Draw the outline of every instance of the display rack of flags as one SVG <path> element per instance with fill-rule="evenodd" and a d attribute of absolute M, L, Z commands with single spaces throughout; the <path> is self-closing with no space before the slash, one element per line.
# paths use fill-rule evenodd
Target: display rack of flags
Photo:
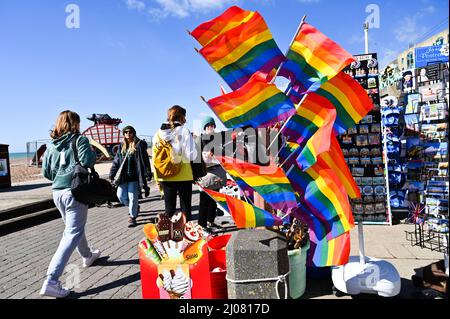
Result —
<path fill-rule="evenodd" d="M 285 122 L 280 131 L 285 141 L 279 153 L 279 165 L 260 166 L 233 158 L 215 156 L 236 182 L 244 185 L 260 195 L 273 209 L 299 217 L 309 225 L 311 245 L 309 257 L 310 264 L 317 266 L 335 266 L 347 263 L 350 250 L 349 231 L 355 226 L 349 199 L 360 197 L 360 192 L 345 161 L 336 136 L 357 124 L 373 107 L 371 100 L 359 83 L 341 71 L 354 60 L 353 56 L 318 30 L 302 20 L 285 57 L 280 51 L 263 17 L 257 12 L 244 10 L 236 6 L 232 6 L 216 18 L 201 24 L 189 33 L 203 47 L 198 51 L 233 91 L 228 93 L 223 90 L 220 96 L 205 101 L 227 128 L 255 127 L 270 127 L 277 123 Z M 227 195 L 204 189 L 207 193 L 231 214 L 238 228 L 281 225 L 284 221 L 275 214 Z M 285 93 L 276 87 L 274 74 L 287 78 L 291 82 Z"/>

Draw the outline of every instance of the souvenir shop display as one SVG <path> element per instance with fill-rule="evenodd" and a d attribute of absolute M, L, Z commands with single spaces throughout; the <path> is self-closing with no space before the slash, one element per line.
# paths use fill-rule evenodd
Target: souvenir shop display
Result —
<path fill-rule="evenodd" d="M 393 217 L 400 217 L 399 212 L 407 212 L 406 222 L 416 225 L 414 231 L 406 233 L 408 240 L 414 245 L 444 253 L 445 268 L 448 274 L 449 233 L 448 226 L 449 207 L 448 144 L 449 122 L 448 105 L 448 63 L 436 63 L 412 70 L 413 77 L 409 80 L 414 84 L 400 93 L 397 107 L 387 102 L 386 107 L 382 107 L 382 116 L 386 130 L 384 136 L 388 161 L 388 172 L 390 205 Z M 422 281 L 413 278 L 414 285 L 419 286 Z M 382 100 L 391 101 L 392 97 L 386 96 Z"/>
<path fill-rule="evenodd" d="M 389 219 L 386 201 L 387 194 L 386 187 L 386 181 L 384 175 L 384 165 L 382 155 L 383 146 L 382 143 L 381 116 L 380 109 L 384 103 L 391 104 L 396 104 L 396 97 L 390 101 L 386 100 L 381 101 L 379 94 L 379 83 L 377 54 L 373 53 L 371 54 L 359 55 L 355 56 L 356 61 L 343 71 L 351 76 L 360 83 L 367 92 L 374 104 L 374 108 L 355 126 L 347 130 L 347 132 L 339 136 L 340 142 L 345 159 L 355 180 L 361 191 L 361 199 L 352 201 L 353 212 L 357 221 L 361 220 L 366 223 L 389 224 Z M 398 121 L 398 116 L 392 114 L 387 117 L 393 122 Z"/>

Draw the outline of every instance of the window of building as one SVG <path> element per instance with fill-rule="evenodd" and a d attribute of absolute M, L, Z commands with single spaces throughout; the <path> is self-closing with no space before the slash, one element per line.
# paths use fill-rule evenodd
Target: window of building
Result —
<path fill-rule="evenodd" d="M 411 53 L 410 51 L 407 55 L 407 67 L 408 69 L 413 68 L 414 64 L 414 59 L 412 51 Z"/>

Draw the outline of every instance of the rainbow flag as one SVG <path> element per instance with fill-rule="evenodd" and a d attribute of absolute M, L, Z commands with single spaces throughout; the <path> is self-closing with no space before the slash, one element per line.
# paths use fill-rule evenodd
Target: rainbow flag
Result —
<path fill-rule="evenodd" d="M 319 155 L 319 156 L 323 161 L 325 165 L 335 172 L 340 181 L 343 185 L 349 197 L 353 199 L 360 198 L 361 196 L 360 190 L 356 183 L 344 158 L 342 150 L 336 136 L 332 133 L 331 139 L 330 150 Z"/>
<path fill-rule="evenodd" d="M 331 136 L 329 151 L 321 153 L 318 157 L 322 159 L 323 165 L 334 171 L 340 181 L 345 189 L 348 196 L 353 199 L 362 197 L 361 196 L 360 190 L 355 181 L 344 158 L 342 150 L 336 137 L 333 133 Z M 283 166 L 288 168 L 293 165 L 297 165 L 296 160 L 296 155 L 303 149 L 300 145 L 293 142 L 288 142 L 280 151 L 279 155 L 280 159 L 280 163 L 284 163 Z M 292 153 L 292 157 L 288 158 Z"/>
<path fill-rule="evenodd" d="M 226 171 L 234 178 L 243 180 L 246 184 L 252 188 L 263 197 L 265 201 L 275 209 L 279 209 L 284 211 L 297 206 L 297 201 L 293 190 L 288 179 L 282 169 L 274 165 L 266 166 L 261 166 L 245 162 L 241 160 L 228 157 L 216 156 Z"/>
<path fill-rule="evenodd" d="M 353 56 L 333 41 L 309 24 L 304 23 L 294 41 L 286 57 L 287 61 L 282 64 L 279 75 L 283 76 L 290 80 L 292 84 L 293 90 L 299 94 L 316 90 L 321 84 L 331 79 L 336 75 L 354 60 Z"/>
<path fill-rule="evenodd" d="M 330 142 L 336 117 L 336 111 L 333 106 L 328 106 L 322 98 L 313 94 L 306 99 L 308 100 L 307 105 L 312 106 L 317 109 L 316 114 L 312 119 L 317 127 L 316 131 L 307 141 L 297 159 L 297 163 L 304 171 L 316 163 L 318 154 L 329 151 L 330 147 Z M 320 104 L 322 102 L 325 104 Z"/>
<path fill-rule="evenodd" d="M 198 38 L 201 43 L 207 43 L 199 52 L 206 60 L 219 74 L 232 89 L 236 90 L 246 83 L 255 72 L 260 71 L 268 73 L 273 69 L 278 67 L 286 59 L 278 47 L 269 29 L 261 15 L 256 12 L 245 11 L 234 15 L 232 13 L 216 18 L 222 22 L 218 23 L 211 22 L 213 26 L 217 26 L 217 29 L 213 29 L 209 34 L 201 33 L 200 30 L 204 30 L 209 25 L 200 25 L 197 33 L 197 28 L 192 32 L 197 35 L 202 34 Z M 233 12 L 240 11 L 233 8 Z"/>
<path fill-rule="evenodd" d="M 330 239 L 335 238 L 348 231 L 354 226 L 354 221 L 349 201 L 346 190 L 338 176 L 324 161 L 320 156 L 315 164 L 305 171 L 303 171 L 297 166 L 296 161 L 289 161 L 282 167 L 285 169 L 287 177 L 291 183 L 292 187 L 299 195 L 301 203 L 305 205 L 313 214 L 317 218 L 322 221 L 326 228 L 327 238 Z"/>
<path fill-rule="evenodd" d="M 266 79 L 267 75 L 258 71 L 252 76 L 248 82 L 239 89 L 233 92 L 219 96 L 208 101 L 208 104 L 213 111 L 222 121 L 227 128 L 234 128 L 248 126 L 255 127 L 253 128 L 270 126 L 275 123 L 288 118 L 295 113 L 295 107 L 288 97 L 273 84 L 269 84 Z"/>
<path fill-rule="evenodd" d="M 373 109 L 373 103 L 366 91 L 359 83 L 350 76 L 343 72 L 341 72 L 330 80 L 321 85 L 321 87 L 314 93 L 326 99 L 335 107 L 337 114 L 335 126 L 335 130 L 342 135 L 345 131 L 354 126 Z"/>
<path fill-rule="evenodd" d="M 229 212 L 229 210 L 226 199 L 227 195 L 226 195 L 222 193 L 218 192 L 208 189 L 204 188 L 199 185 L 199 186 L 202 190 L 208 194 L 223 208 L 227 211 Z"/>
<path fill-rule="evenodd" d="M 275 226 L 279 226 L 283 224 L 283 222 L 281 218 L 270 213 L 251 204 L 242 201 L 236 198 L 229 196 L 225 195 L 228 207 L 237 228 L 250 228 L 264 226 L 268 227 Z"/>
<path fill-rule="evenodd" d="M 334 106 L 325 98 L 312 91 L 297 108 L 297 113 L 289 119 L 289 120 L 283 128 L 282 132 L 284 136 L 286 136 L 289 141 L 300 144 L 309 139 L 322 127 L 326 126 L 327 127 L 334 122 L 337 115 Z"/>
<path fill-rule="evenodd" d="M 324 267 L 329 266 L 337 266 L 346 264 L 348 261 L 350 253 L 350 233 L 347 232 L 333 239 L 328 240 L 326 237 L 326 229 L 321 221 L 314 216 L 306 207 L 298 207 L 292 211 L 292 215 L 304 222 L 308 225 L 309 229 L 310 248 L 308 252 L 307 263 L 308 266 Z"/>
<path fill-rule="evenodd" d="M 232 6 L 220 15 L 217 17 L 201 24 L 193 30 L 190 34 L 192 36 L 203 46 L 207 45 L 214 40 L 219 36 L 236 27 L 242 24 L 247 22 L 254 16 L 255 12 L 244 10 L 236 6 Z"/>

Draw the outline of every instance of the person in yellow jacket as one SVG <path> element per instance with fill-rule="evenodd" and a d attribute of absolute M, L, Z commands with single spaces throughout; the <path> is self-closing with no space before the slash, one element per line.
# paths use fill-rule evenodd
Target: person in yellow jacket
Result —
<path fill-rule="evenodd" d="M 165 208 L 165 214 L 170 218 L 176 213 L 177 193 L 180 198 L 181 211 L 185 213 L 187 221 L 191 220 L 191 211 L 192 193 L 193 175 L 191 166 L 191 162 L 197 157 L 197 150 L 191 132 L 184 125 L 186 122 L 186 110 L 182 107 L 178 105 L 174 105 L 168 111 L 167 122 L 162 123 L 160 128 L 153 138 L 152 148 L 153 158 L 154 160 L 156 151 L 161 139 L 171 144 L 173 153 L 181 158 L 181 168 L 177 175 L 169 177 L 162 177 L 158 176 L 155 168 L 155 180 L 160 184 L 164 194 Z"/>

